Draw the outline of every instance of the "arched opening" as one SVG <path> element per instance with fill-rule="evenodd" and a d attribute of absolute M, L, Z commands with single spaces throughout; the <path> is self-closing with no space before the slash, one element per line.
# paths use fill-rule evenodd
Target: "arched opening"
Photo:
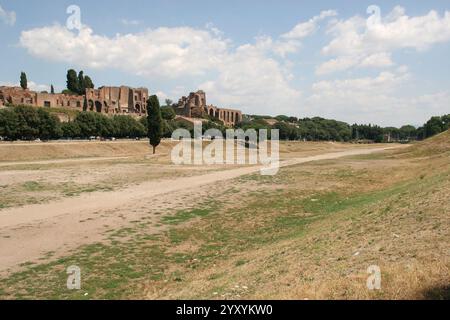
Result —
<path fill-rule="evenodd" d="M 136 103 L 135 108 L 136 113 L 141 113 L 141 107 L 138 103 L 137 105 Z"/>
<path fill-rule="evenodd" d="M 95 106 L 96 112 L 101 113 L 102 111 L 102 103 L 99 101 L 95 101 Z"/>
<path fill-rule="evenodd" d="M 93 100 L 89 100 L 88 105 L 88 107 L 89 111 L 93 111 L 94 109 L 94 104 Z"/>
<path fill-rule="evenodd" d="M 107 102 L 105 101 L 103 102 L 104 106 L 104 110 L 106 114 L 107 113 L 109 112 L 109 108 Z"/>
<path fill-rule="evenodd" d="M 214 117 L 214 109 L 211 108 L 209 111 L 209 115 L 212 117 Z"/>

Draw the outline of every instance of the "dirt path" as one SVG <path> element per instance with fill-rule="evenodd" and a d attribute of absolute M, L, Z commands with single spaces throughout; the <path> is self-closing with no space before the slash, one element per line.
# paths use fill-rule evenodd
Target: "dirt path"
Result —
<path fill-rule="evenodd" d="M 86 158 L 64 159 L 43 160 L 29 161 L 22 161 L 4 162 L 0 162 L 0 167 L 4 166 L 19 165 L 23 165 L 44 164 L 59 164 L 63 163 L 80 162 L 84 162 L 99 161 L 116 160 L 127 159 L 130 157 L 121 156 L 123 157 L 94 157 Z"/>
<path fill-rule="evenodd" d="M 160 209 L 163 213 L 177 205 L 176 199 L 189 198 L 195 190 L 207 190 L 208 185 L 233 179 L 241 176 L 258 172 L 262 166 L 250 166 L 189 177 L 158 181 L 151 181 L 116 191 L 108 192 L 95 192 L 51 203 L 32 205 L 16 208 L 0 210 L 0 274 L 24 262 L 38 259 L 45 253 L 51 251 L 58 255 L 85 244 L 101 240 L 105 230 L 119 228 L 130 221 L 138 219 L 149 214 L 145 209 L 150 207 Z M 380 147 L 376 148 L 355 149 L 287 160 L 280 163 L 280 167 L 294 165 L 314 161 L 334 159 L 347 156 L 366 154 L 393 148 L 391 147 Z"/>

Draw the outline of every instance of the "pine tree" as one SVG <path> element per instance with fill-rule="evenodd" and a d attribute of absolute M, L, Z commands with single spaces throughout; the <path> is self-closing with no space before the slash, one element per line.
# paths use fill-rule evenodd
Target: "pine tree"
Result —
<path fill-rule="evenodd" d="M 148 136 L 150 144 L 153 148 L 153 154 L 157 153 L 156 152 L 156 148 L 160 143 L 162 137 L 163 129 L 163 122 L 161 114 L 160 106 L 158 98 L 155 94 L 148 98 L 147 109 L 147 116 L 148 132 Z"/>
<path fill-rule="evenodd" d="M 54 87 L 55 86 L 51 85 L 51 94 L 55 94 Z"/>
<path fill-rule="evenodd" d="M 26 90 L 28 88 L 27 85 L 27 77 L 25 73 L 26 72 L 21 72 L 20 79 L 20 85 L 22 88 L 22 89 Z"/>

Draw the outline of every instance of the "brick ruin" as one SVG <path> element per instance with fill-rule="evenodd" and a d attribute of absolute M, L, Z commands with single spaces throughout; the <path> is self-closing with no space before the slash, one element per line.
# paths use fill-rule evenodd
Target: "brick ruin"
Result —
<path fill-rule="evenodd" d="M 71 95 L 59 93 L 54 94 L 35 92 L 27 89 L 25 90 L 20 87 L 12 87 L 0 86 L 0 107 L 7 104 L 18 105 L 26 105 L 38 107 L 59 108 L 68 108 L 79 111 L 88 111 L 97 112 L 105 114 L 127 114 L 141 116 L 146 114 L 146 108 L 149 95 L 148 89 L 144 88 L 133 88 L 125 86 L 115 87 L 104 86 L 97 89 L 86 89 L 85 95 Z M 182 97 L 174 107 L 175 113 L 179 116 L 187 118 L 200 118 L 208 116 L 219 119 L 227 126 L 232 126 L 242 120 L 242 114 L 239 110 L 220 108 L 213 105 L 207 105 L 206 100 L 206 95 L 204 91 L 191 92 L 188 97 Z"/>
<path fill-rule="evenodd" d="M 178 103 L 174 108 L 177 115 L 190 118 L 200 118 L 206 115 L 221 120 L 225 125 L 230 126 L 234 125 L 242 120 L 242 114 L 239 110 L 220 108 L 213 105 L 207 105 L 206 100 L 206 95 L 204 91 L 200 90 L 199 91 L 190 93 L 188 97 L 184 96 L 179 99 Z"/>
<path fill-rule="evenodd" d="M 23 89 L 19 87 L 0 87 L 0 106 L 8 104 L 19 105 L 25 105 L 39 107 L 60 108 L 69 108 L 80 111 L 93 111 L 108 114 L 125 114 L 144 115 L 146 112 L 146 107 L 148 96 L 148 89 L 144 88 L 133 88 L 122 86 L 120 87 L 101 87 L 97 89 L 86 89 L 86 95 L 76 96 L 77 95 L 41 93 Z"/>

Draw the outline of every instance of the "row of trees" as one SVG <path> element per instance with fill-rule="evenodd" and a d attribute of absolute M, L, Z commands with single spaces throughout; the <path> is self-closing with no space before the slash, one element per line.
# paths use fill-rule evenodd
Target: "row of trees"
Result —
<path fill-rule="evenodd" d="M 43 140 L 57 139 L 61 138 L 84 139 L 94 136 L 108 138 L 142 138 L 148 136 L 148 131 L 147 118 L 144 117 L 139 119 L 128 115 L 120 115 L 108 116 L 94 112 L 79 112 L 72 121 L 66 122 L 61 122 L 58 117 L 46 109 L 27 106 L 17 106 L 0 109 L 0 137 L 12 140 L 33 140 L 39 138 Z M 161 115 L 161 120 L 157 120 L 161 129 L 161 137 L 171 137 L 172 132 L 178 128 L 184 128 L 193 132 L 193 126 L 189 122 L 182 120 L 175 120 L 173 114 L 164 107 L 162 107 L 159 112 Z"/>
<path fill-rule="evenodd" d="M 10 140 L 32 140 L 38 138 L 44 140 L 64 138 L 88 138 L 92 136 L 108 138 L 129 138 L 155 136 L 153 143 L 164 137 L 169 138 L 174 130 L 181 128 L 188 129 L 193 135 L 193 125 L 188 121 L 180 119 L 175 119 L 175 113 L 169 105 L 159 107 L 159 102 L 154 95 L 148 102 L 148 117 L 139 119 L 126 115 L 107 116 L 99 113 L 91 112 L 79 112 L 72 121 L 61 123 L 58 117 L 44 108 L 37 108 L 26 106 L 9 107 L 0 110 L 0 136 Z M 425 123 L 423 127 L 404 126 L 400 128 L 389 127 L 385 128 L 371 125 L 350 125 L 344 122 L 320 118 L 321 117 L 298 119 L 280 117 L 275 124 L 270 125 L 262 118 L 258 117 L 246 118 L 235 127 L 245 130 L 252 128 L 257 130 L 262 129 L 279 129 L 280 139 L 287 140 L 334 141 L 369 140 L 376 142 L 387 142 L 390 137 L 391 141 L 423 139 L 449 129 L 450 125 L 450 114 L 439 117 L 433 117 Z M 211 118 L 203 123 L 203 132 L 214 127 L 224 133 L 226 128 L 221 121 Z M 147 126 L 150 120 L 151 125 Z"/>
<path fill-rule="evenodd" d="M 111 117 L 92 112 L 82 112 L 78 113 L 73 121 L 61 123 L 58 117 L 42 108 L 36 108 L 28 106 L 18 106 L 0 110 L 0 136 L 4 137 L 11 140 L 33 140 L 39 138 L 43 140 L 66 138 L 88 138 L 92 136 L 126 138 L 144 137 L 147 136 L 145 119 L 137 120 L 131 116 L 123 115 L 118 115 Z"/>
<path fill-rule="evenodd" d="M 377 142 L 402 141 L 419 140 L 427 138 L 444 131 L 450 129 L 450 115 L 446 115 L 439 117 L 432 117 L 424 126 L 417 128 L 411 125 L 406 125 L 399 128 L 391 127 L 382 127 L 375 125 L 364 125 L 356 124 L 350 125 L 344 122 L 316 117 L 299 119 L 295 117 L 281 115 L 276 117 L 262 116 L 249 116 L 236 126 L 245 130 L 250 128 L 259 129 L 279 129 L 280 139 L 287 140 L 329 141 L 338 141 L 365 140 Z M 269 125 L 267 119 L 277 120 L 275 124 Z"/>

